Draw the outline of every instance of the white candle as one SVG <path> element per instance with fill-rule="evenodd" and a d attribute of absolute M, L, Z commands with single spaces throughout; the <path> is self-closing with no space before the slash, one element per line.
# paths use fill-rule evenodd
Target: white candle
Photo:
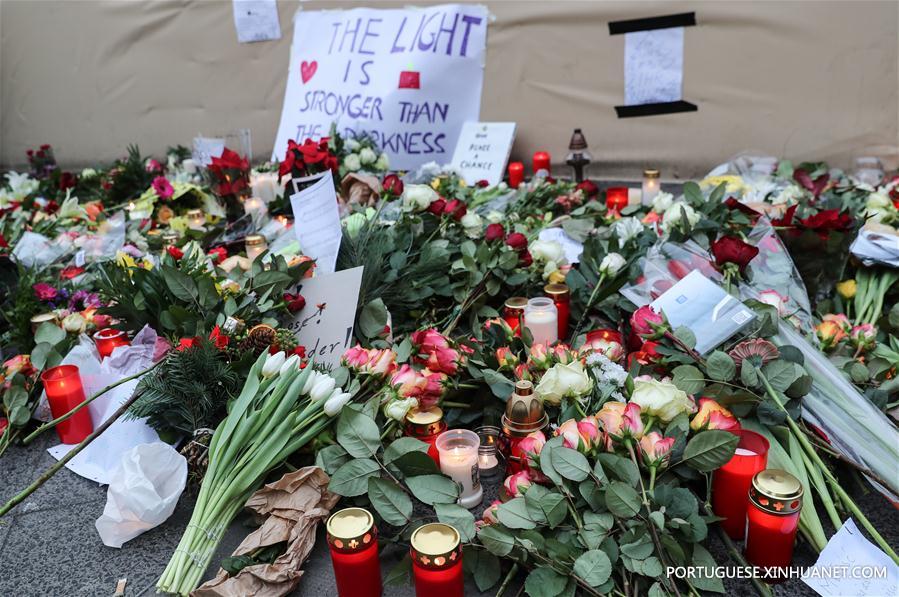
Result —
<path fill-rule="evenodd" d="M 659 170 L 645 170 L 644 172 L 642 188 L 642 203 L 644 206 L 651 205 L 652 201 L 660 192 L 660 185 Z"/>
<path fill-rule="evenodd" d="M 529 300 L 524 312 L 524 325 L 531 333 L 534 343 L 551 344 L 558 340 L 558 312 L 551 298 L 545 297 L 537 297 Z"/>
<path fill-rule="evenodd" d="M 497 458 L 494 454 L 479 454 L 479 468 L 484 470 L 491 469 L 499 464 Z"/>
<path fill-rule="evenodd" d="M 435 443 L 439 453 L 440 467 L 441 472 L 448 476 L 461 486 L 461 491 L 458 503 L 466 508 L 471 508 L 482 502 L 483 492 L 480 482 L 478 460 L 478 448 L 480 440 L 477 434 L 469 430 L 459 429 L 442 432 Z"/>
<path fill-rule="evenodd" d="M 254 197 L 260 198 L 264 203 L 268 203 L 274 200 L 281 194 L 283 187 L 280 183 L 277 171 L 251 174 L 250 181 L 250 187 Z"/>

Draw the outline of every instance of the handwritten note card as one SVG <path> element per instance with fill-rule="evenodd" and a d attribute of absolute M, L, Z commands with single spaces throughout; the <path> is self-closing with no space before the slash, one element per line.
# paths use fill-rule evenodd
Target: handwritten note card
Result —
<path fill-rule="evenodd" d="M 892 596 L 899 595 L 899 567 L 881 550 L 865 538 L 850 517 L 830 540 L 820 554 L 814 566 L 806 571 L 801 580 L 824 597 L 860 597 L 872 595 Z"/>
<path fill-rule="evenodd" d="M 631 32 L 625 34 L 625 104 L 630 105 L 680 101 L 682 96 L 684 32 L 683 27 L 670 28 Z"/>
<path fill-rule="evenodd" d="M 199 136 L 193 139 L 192 158 L 196 163 L 204 167 L 210 165 L 213 157 L 220 157 L 225 149 L 225 140 L 222 138 L 210 138 Z"/>
<path fill-rule="evenodd" d="M 284 326 L 293 331 L 299 343 L 306 348 L 306 353 L 315 363 L 338 367 L 340 358 L 346 349 L 350 347 L 362 276 L 363 266 L 352 269 L 305 279 L 298 286 L 296 291 L 306 299 L 306 306 Z"/>
<path fill-rule="evenodd" d="M 452 164 L 453 169 L 460 173 L 469 185 L 473 185 L 482 180 L 486 180 L 493 186 L 501 181 L 514 139 L 516 124 L 512 122 L 487 123 L 483 122 L 466 122 L 463 126 L 453 155 Z"/>
<path fill-rule="evenodd" d="M 294 229 L 304 254 L 315 259 L 318 272 L 331 273 L 335 271 L 337 258 L 342 235 L 335 189 L 331 172 L 327 171 L 319 174 L 294 180 L 295 184 L 313 183 L 290 196 L 291 205 L 295 220 Z"/>
<path fill-rule="evenodd" d="M 239 43 L 247 43 L 281 39 L 281 33 L 276 0 L 233 0 L 233 10 L 235 25 Z"/>

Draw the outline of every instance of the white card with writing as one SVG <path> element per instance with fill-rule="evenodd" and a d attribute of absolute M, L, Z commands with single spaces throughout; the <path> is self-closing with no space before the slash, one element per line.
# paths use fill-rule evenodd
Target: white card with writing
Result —
<path fill-rule="evenodd" d="M 210 138 L 199 136 L 193 139 L 192 159 L 198 164 L 205 167 L 210 165 L 213 157 L 217 158 L 221 156 L 225 148 L 225 142 L 224 138 Z"/>
<path fill-rule="evenodd" d="M 335 271 L 342 235 L 336 193 L 331 172 L 327 171 L 312 176 L 294 179 L 294 184 L 313 183 L 289 197 L 294 217 L 294 230 L 304 255 L 311 257 L 316 260 L 317 271 L 321 273 L 331 273 Z"/>
<path fill-rule="evenodd" d="M 493 186 L 502 181 L 506 163 L 509 157 L 515 133 L 516 122 L 466 122 L 463 126 L 453 155 L 452 164 L 453 169 L 460 173 L 469 185 L 473 185 L 482 180 L 486 180 Z"/>
<path fill-rule="evenodd" d="M 246 43 L 275 40 L 281 39 L 281 31 L 276 0 L 233 0 L 233 14 L 239 43 Z"/>
<path fill-rule="evenodd" d="M 651 103 L 675 102 L 682 99 L 684 27 L 668 28 L 625 33 L 625 104 L 630 106 Z"/>
<path fill-rule="evenodd" d="M 563 228 L 559 227 L 541 229 L 538 238 L 542 241 L 556 241 L 562 245 L 568 263 L 575 264 L 579 262 L 579 258 L 583 250 L 583 244 L 568 235 Z"/>
<path fill-rule="evenodd" d="M 364 267 L 359 267 L 302 280 L 295 291 L 306 299 L 306 306 L 284 325 L 293 332 L 299 343 L 305 347 L 307 356 L 317 363 L 335 367 L 339 365 L 340 358 L 352 342 L 352 335 L 362 276 Z"/>
<path fill-rule="evenodd" d="M 872 595 L 899 595 L 899 567 L 885 553 L 864 537 L 851 517 L 830 540 L 820 554 L 814 566 L 806 570 L 802 577 L 802 581 L 824 597 L 862 597 Z"/>

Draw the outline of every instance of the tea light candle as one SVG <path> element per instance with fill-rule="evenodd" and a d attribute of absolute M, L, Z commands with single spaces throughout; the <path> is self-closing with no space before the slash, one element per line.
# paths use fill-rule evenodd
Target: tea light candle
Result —
<path fill-rule="evenodd" d="M 461 492 L 458 503 L 466 508 L 472 508 L 481 502 L 483 495 L 483 491 L 480 483 L 478 461 L 478 448 L 480 444 L 480 438 L 473 431 L 462 429 L 444 431 L 436 440 L 436 446 L 439 453 L 440 471 L 461 485 Z"/>
<path fill-rule="evenodd" d="M 62 365 L 45 370 L 41 376 L 53 419 L 58 418 L 68 413 L 85 400 L 85 395 L 78 367 L 74 365 Z M 90 435 L 94 429 L 89 409 L 85 406 L 67 419 L 57 424 L 56 429 L 62 443 L 67 444 L 78 444 Z"/>
<path fill-rule="evenodd" d="M 478 457 L 479 473 L 482 478 L 491 478 L 497 476 L 501 470 L 498 452 L 499 438 L 501 434 L 500 428 L 493 426 L 482 426 L 475 430 L 480 439 L 480 443 L 478 451 Z"/>
<path fill-rule="evenodd" d="M 461 537 L 458 531 L 450 525 L 439 523 L 430 523 L 417 528 L 410 537 L 412 566 L 417 597 L 462 597 L 464 593 L 464 585 L 462 559 Z"/>
<path fill-rule="evenodd" d="M 252 263 L 258 256 L 266 251 L 268 247 L 265 237 L 261 235 L 255 234 L 246 237 L 245 242 L 245 248 L 247 257 Z"/>
<path fill-rule="evenodd" d="M 537 297 L 528 300 L 524 315 L 524 326 L 530 331 L 534 343 L 551 344 L 558 340 L 558 312 L 553 300 L 547 297 Z"/>
<path fill-rule="evenodd" d="M 648 169 L 643 172 L 642 192 L 641 203 L 645 206 L 651 205 L 652 201 L 660 192 L 660 174 L 659 170 L 652 169 Z"/>
<path fill-rule="evenodd" d="M 546 176 L 551 174 L 551 157 L 549 153 L 544 151 L 538 151 L 534 153 L 532 163 L 533 171 L 535 176 Z"/>
<path fill-rule="evenodd" d="M 379 597 L 382 593 L 382 584 L 378 552 L 377 531 L 372 514 L 363 508 L 345 508 L 331 515 L 326 525 L 327 533 L 327 540 L 330 550 L 338 597 Z"/>
<path fill-rule="evenodd" d="M 204 212 L 200 209 L 192 209 L 187 211 L 185 216 L 187 221 L 188 228 L 196 230 L 203 230 L 206 221 Z"/>
<path fill-rule="evenodd" d="M 714 514 L 725 518 L 720 523 L 727 534 L 733 539 L 742 539 L 745 532 L 749 490 L 754 476 L 766 468 L 769 445 L 768 440 L 760 434 L 747 430 L 741 430 L 737 433 L 740 437 L 735 454 L 726 464 L 712 473 L 712 503 Z"/>
<path fill-rule="evenodd" d="M 610 210 L 619 212 L 628 205 L 628 189 L 625 187 L 610 187 L 606 189 L 606 207 Z"/>
<path fill-rule="evenodd" d="M 130 344 L 124 331 L 111 328 L 106 328 L 95 333 L 93 336 L 94 341 L 101 358 L 102 359 L 110 356 L 116 347 Z"/>
<path fill-rule="evenodd" d="M 511 162 L 508 167 L 509 188 L 517 189 L 524 180 L 524 164 L 521 162 Z"/>

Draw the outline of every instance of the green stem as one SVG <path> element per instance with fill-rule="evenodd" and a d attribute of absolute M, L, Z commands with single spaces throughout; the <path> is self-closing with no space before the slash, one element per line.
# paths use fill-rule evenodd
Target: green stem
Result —
<path fill-rule="evenodd" d="M 501 597 L 507 587 L 519 569 L 519 564 L 516 562 L 510 569 L 499 588 L 496 594 L 496 597 Z"/>
<path fill-rule="evenodd" d="M 746 568 L 750 567 L 748 563 L 730 538 L 723 530 L 721 525 L 716 524 L 714 526 L 721 540 L 724 544 L 732 559 L 738 563 L 741 567 Z M 763 597 L 774 597 L 773 593 L 767 584 L 752 576 L 750 580 L 754 586 L 758 594 Z M 707 516 L 715 516 L 708 502 L 703 502 L 700 504 Z"/>
<path fill-rule="evenodd" d="M 584 322 L 600 288 L 605 280 L 605 275 L 603 272 L 599 277 L 595 286 L 585 306 L 571 337 L 573 341 L 579 334 Z"/>

